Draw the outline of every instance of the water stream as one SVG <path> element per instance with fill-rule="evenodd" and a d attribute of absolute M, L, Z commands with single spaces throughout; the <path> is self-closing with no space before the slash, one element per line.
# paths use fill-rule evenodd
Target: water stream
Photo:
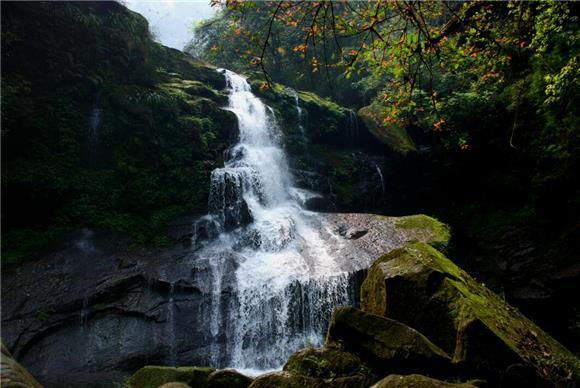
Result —
<path fill-rule="evenodd" d="M 227 108 L 237 116 L 239 128 L 239 141 L 227 151 L 224 166 L 212 171 L 209 204 L 210 213 L 197 221 L 194 230 L 198 261 L 207 263 L 211 277 L 209 317 L 210 359 L 213 367 L 231 367 L 247 371 L 279 369 L 293 352 L 309 345 L 320 346 L 333 308 L 339 305 L 352 305 L 354 301 L 351 276 L 332 254 L 332 248 L 342 244 L 334 231 L 325 229 L 315 213 L 305 210 L 302 205 L 305 197 L 316 194 L 293 187 L 293 180 L 282 144 L 282 136 L 272 110 L 253 94 L 246 79 L 228 70 L 220 70 L 226 78 L 230 101 Z"/>

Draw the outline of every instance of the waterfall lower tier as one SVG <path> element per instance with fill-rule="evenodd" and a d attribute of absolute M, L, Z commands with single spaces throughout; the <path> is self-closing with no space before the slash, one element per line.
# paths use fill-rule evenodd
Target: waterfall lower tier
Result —
<path fill-rule="evenodd" d="M 305 281 L 296 280 L 280 288 L 272 287 L 268 284 L 224 293 L 220 299 L 212 298 L 209 316 L 215 319 L 213 303 L 217 303 L 220 324 L 217 328 L 212 323 L 210 327 L 212 339 L 210 359 L 214 366 L 250 370 L 266 370 L 280 368 L 294 351 L 307 346 L 322 346 L 332 309 L 340 305 L 354 305 L 356 290 L 355 274 L 345 274 L 326 278 L 312 279 Z"/>

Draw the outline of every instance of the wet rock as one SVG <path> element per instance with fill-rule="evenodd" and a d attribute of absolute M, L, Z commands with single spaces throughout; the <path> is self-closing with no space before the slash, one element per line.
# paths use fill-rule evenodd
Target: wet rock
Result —
<path fill-rule="evenodd" d="M 145 366 L 132 375 L 126 383 L 124 388 L 156 388 L 165 384 L 170 383 L 174 384 L 179 383 L 186 384 L 193 387 L 207 387 L 210 374 L 216 370 L 203 367 L 174 367 L 152 366 Z"/>
<path fill-rule="evenodd" d="M 476 386 L 469 383 L 451 383 L 416 374 L 404 376 L 400 375 L 390 375 L 376 383 L 370 388 L 444 388 L 476 388 Z"/>
<path fill-rule="evenodd" d="M 424 371 L 443 373 L 450 368 L 450 357 L 423 335 L 414 329 L 394 320 L 367 313 L 350 307 L 343 307 L 335 310 L 327 334 L 327 345 L 341 346 L 344 350 L 355 354 L 372 368 L 379 375 L 396 372 L 413 372 Z"/>
<path fill-rule="evenodd" d="M 171 365 L 173 360 L 182 365 L 227 365 L 227 354 L 225 350 L 225 326 L 221 328 L 213 349 L 209 346 L 213 340 L 207 318 L 211 312 L 212 276 L 211 263 L 198 257 L 195 248 L 182 244 L 158 249 L 133 247 L 124 235 L 87 230 L 67 236 L 50 253 L 2 273 L 2 335 L 17 359 L 43 384 L 55 385 L 63 381 L 74 381 L 78 387 L 116 373 L 115 381 L 121 381 L 145 364 Z M 430 224 L 407 227 L 398 226 L 399 218 L 362 214 L 328 214 L 313 214 L 309 220 L 328 242 L 329 254 L 337 257 L 343 270 L 357 275 L 352 277 L 352 292 L 356 295 L 364 272 L 379 255 L 413 241 L 445 243 L 436 230 L 443 225 L 432 219 Z M 225 261 L 227 265 L 221 280 L 221 300 L 224 307 L 235 297 L 235 269 L 241 257 L 232 251 Z M 356 239 L 345 239 L 335 233 L 342 224 L 348 229 L 369 231 Z M 181 217 L 175 224 L 182 225 L 189 221 Z M 213 350 L 216 358 L 209 360 Z"/>
<path fill-rule="evenodd" d="M 504 371 L 512 364 L 527 364 L 538 376 L 557 385 L 565 385 L 580 379 L 580 361 L 566 349 L 518 311 L 476 281 L 433 247 L 423 243 L 415 243 L 393 251 L 379 258 L 371 267 L 361 289 L 361 308 L 366 312 L 398 320 L 420 331 L 453 357 L 453 362 L 479 376 L 489 379 L 491 383 L 498 384 Z"/>
<path fill-rule="evenodd" d="M 0 380 L 2 383 L 2 387 L 9 388 L 43 388 L 34 377 L 21 365 L 14 359 L 2 341 L 1 345 Z"/>

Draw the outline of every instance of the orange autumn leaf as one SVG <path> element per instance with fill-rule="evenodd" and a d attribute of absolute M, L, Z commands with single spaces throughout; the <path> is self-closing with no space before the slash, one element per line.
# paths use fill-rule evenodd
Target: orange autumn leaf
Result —
<path fill-rule="evenodd" d="M 434 130 L 438 132 L 442 131 L 445 121 L 442 117 L 438 122 L 434 123 Z"/>
<path fill-rule="evenodd" d="M 304 52 L 306 50 L 307 46 L 306 44 L 300 44 L 296 46 L 293 49 L 294 52 Z"/>

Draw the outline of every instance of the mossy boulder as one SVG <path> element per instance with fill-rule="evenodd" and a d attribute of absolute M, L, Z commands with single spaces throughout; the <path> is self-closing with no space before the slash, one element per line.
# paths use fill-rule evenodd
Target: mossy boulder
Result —
<path fill-rule="evenodd" d="M 367 313 L 350 307 L 343 307 L 335 310 L 332 317 L 327 334 L 326 343 L 330 346 L 341 346 L 345 351 L 353 353 L 360 357 L 362 361 L 368 364 L 374 372 L 380 375 L 396 372 L 412 373 L 422 371 L 441 373 L 450 368 L 450 357 L 423 335 L 414 329 L 394 320 Z"/>
<path fill-rule="evenodd" d="M 401 375 L 389 375 L 372 386 L 371 388 L 476 388 L 476 385 L 468 383 L 451 383 L 416 374 L 403 376 Z"/>
<path fill-rule="evenodd" d="M 208 388 L 245 388 L 249 386 L 252 382 L 251 378 L 240 373 L 235 370 L 231 369 L 225 369 L 221 370 L 217 370 L 211 373 L 208 378 Z"/>
<path fill-rule="evenodd" d="M 318 349 L 311 348 L 301 350 L 293 354 L 288 360 L 283 369 L 293 374 L 319 378 L 332 378 L 350 376 L 364 372 L 364 368 L 359 357 L 353 354 L 345 352 L 337 348 L 329 347 Z"/>
<path fill-rule="evenodd" d="M 557 385 L 568 385 L 580 379 L 580 361 L 571 353 L 522 314 L 458 267 L 440 252 L 426 243 L 413 243 L 380 257 L 371 267 L 361 289 L 361 308 L 368 313 L 395 319 L 417 329 L 452 356 L 453 362 L 460 365 L 493 382 L 500 382 L 503 373 L 510 365 L 524 363 L 534 369 L 538 376 Z"/>
<path fill-rule="evenodd" d="M 1 386 L 7 388 L 42 388 L 42 385 L 19 363 L 14 359 L 3 342 L 1 342 L 0 377 Z"/>
<path fill-rule="evenodd" d="M 216 369 L 205 367 L 177 367 L 155 366 L 145 366 L 132 375 L 123 388 L 156 388 L 167 383 L 184 383 L 194 387 L 208 387 L 208 381 L 209 377 Z"/>
<path fill-rule="evenodd" d="M 392 123 L 385 123 L 386 114 L 383 108 L 379 103 L 375 102 L 370 105 L 362 108 L 357 113 L 369 131 L 376 139 L 385 145 L 396 154 L 403 156 L 417 151 L 415 144 L 407 132 L 404 126 Z"/>
<path fill-rule="evenodd" d="M 436 219 L 423 214 L 416 215 L 398 217 L 394 227 L 403 230 L 413 230 L 424 231 L 432 235 L 430 246 L 431 245 L 437 248 L 445 248 L 450 241 L 451 235 L 449 227 Z"/>
<path fill-rule="evenodd" d="M 302 388 L 306 387 L 311 388 L 361 388 L 369 386 L 368 376 L 362 375 L 357 375 L 344 377 L 330 378 L 316 378 L 290 373 L 285 371 L 283 372 L 271 373 L 259 376 L 254 381 L 249 388 L 268 388 L 272 387 L 285 388 Z"/>
<path fill-rule="evenodd" d="M 187 384 L 180 382 L 168 382 L 170 383 L 166 383 L 158 387 L 159 388 L 191 388 L 191 386 Z"/>

